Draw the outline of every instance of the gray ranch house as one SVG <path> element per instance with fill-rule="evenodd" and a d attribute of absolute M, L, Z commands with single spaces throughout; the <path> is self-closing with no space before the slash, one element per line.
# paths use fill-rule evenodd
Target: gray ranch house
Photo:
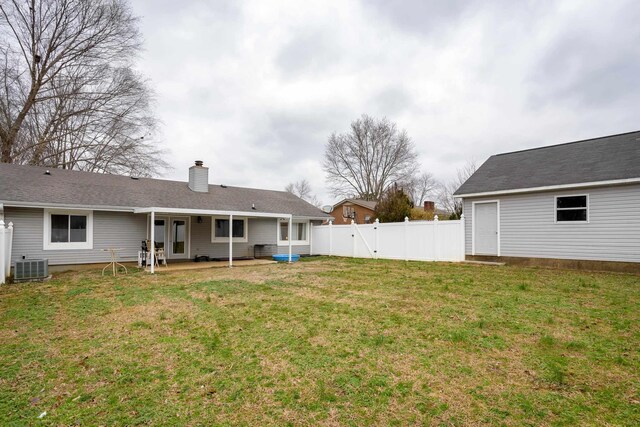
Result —
<path fill-rule="evenodd" d="M 455 196 L 462 199 L 466 223 L 465 230 L 466 258 L 481 260 L 503 260 L 516 263 L 630 271 L 640 271 L 640 218 L 640 131 L 495 155 L 490 158 L 455 192 Z"/>
<path fill-rule="evenodd" d="M 110 261 L 107 248 L 121 248 L 119 255 L 122 261 L 136 261 L 144 239 L 154 241 L 164 249 L 167 260 L 187 260 L 199 256 L 229 260 L 230 266 L 234 258 L 294 253 L 304 255 L 310 253 L 311 223 L 320 224 L 330 217 L 314 206 L 287 192 L 208 184 L 208 168 L 198 161 L 189 170 L 189 182 L 184 182 L 7 164 L 0 164 L 0 219 L 14 224 L 12 263 L 20 259 L 48 259 L 50 265 L 67 265 Z"/>

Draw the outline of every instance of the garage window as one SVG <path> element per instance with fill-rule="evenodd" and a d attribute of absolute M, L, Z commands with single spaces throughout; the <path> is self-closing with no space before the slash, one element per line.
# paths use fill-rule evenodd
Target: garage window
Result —
<path fill-rule="evenodd" d="M 568 196 L 556 196 L 556 222 L 588 222 L 588 195 L 572 195 Z"/>

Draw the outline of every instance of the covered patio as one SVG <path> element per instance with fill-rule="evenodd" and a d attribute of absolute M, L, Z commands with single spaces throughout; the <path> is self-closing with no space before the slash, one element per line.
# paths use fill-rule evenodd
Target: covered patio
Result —
<path fill-rule="evenodd" d="M 242 244 L 245 248 L 257 242 L 248 240 L 248 219 L 271 219 L 276 221 L 287 221 L 287 236 L 292 236 L 294 218 L 293 214 L 237 211 L 231 211 L 151 207 L 135 209 L 134 214 L 147 214 L 147 240 L 151 241 L 150 253 L 149 272 L 153 274 L 156 269 L 156 251 L 152 249 L 158 242 L 162 242 L 162 246 L 169 261 L 174 260 L 186 261 L 193 258 L 191 247 L 192 241 L 197 241 L 211 248 L 215 246 L 217 253 L 224 245 L 227 261 L 213 261 L 203 263 L 185 262 L 169 263 L 167 270 L 162 266 L 163 271 L 172 270 L 206 268 L 202 264 L 231 267 L 235 264 L 241 265 L 250 261 L 256 266 L 256 261 L 260 263 L 273 262 L 268 260 L 251 260 L 243 259 L 234 261 L 234 246 Z M 287 252 L 290 263 L 292 258 L 292 242 L 289 238 Z M 205 217 L 207 221 L 211 220 L 210 228 L 204 228 Z M 204 233 L 211 233 L 210 238 Z M 274 228 L 274 235 L 278 229 Z"/>
<path fill-rule="evenodd" d="M 180 262 L 170 263 L 157 269 L 158 272 L 168 272 L 192 270 L 197 270 L 217 268 L 229 268 L 229 264 L 228 261 L 215 261 L 197 262 L 190 261 L 186 262 Z M 276 261 L 265 259 L 243 259 L 233 261 L 233 267 L 244 267 L 264 265 L 276 264 Z"/>

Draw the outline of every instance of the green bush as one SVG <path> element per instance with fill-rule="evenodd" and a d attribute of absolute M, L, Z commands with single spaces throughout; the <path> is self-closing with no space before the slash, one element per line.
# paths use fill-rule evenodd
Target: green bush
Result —
<path fill-rule="evenodd" d="M 403 190 L 396 185 L 395 185 L 386 190 L 376 207 L 376 216 L 380 222 L 403 222 L 405 217 L 410 217 L 413 205 L 409 197 L 405 194 Z"/>

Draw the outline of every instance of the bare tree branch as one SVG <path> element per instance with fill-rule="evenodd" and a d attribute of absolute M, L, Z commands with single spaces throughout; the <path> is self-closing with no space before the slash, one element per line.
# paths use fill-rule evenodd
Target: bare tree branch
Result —
<path fill-rule="evenodd" d="M 341 134 L 332 133 L 329 138 L 325 151 L 323 165 L 331 192 L 336 196 L 354 196 L 367 200 L 378 200 L 386 189 L 392 184 L 398 182 L 407 182 L 417 169 L 417 156 L 412 142 L 405 130 L 399 131 L 396 125 L 385 118 L 378 120 L 364 114 L 361 118 L 352 122 L 350 132 Z"/>
<path fill-rule="evenodd" d="M 161 158 L 161 151 L 154 141 L 157 131 L 157 121 L 153 114 L 153 94 L 144 78 L 132 70 L 131 65 L 140 48 L 140 38 L 136 19 L 125 0 L 32 0 L 25 2 L 11 0 L 0 4 L 0 161 L 112 173 L 130 173 L 138 175 L 151 175 L 168 166 Z"/>
<path fill-rule="evenodd" d="M 313 194 L 312 189 L 309 183 L 306 179 L 302 179 L 302 180 L 287 184 L 284 191 L 291 193 L 317 207 L 320 207 L 321 203 L 317 197 L 317 196 Z"/>
<path fill-rule="evenodd" d="M 438 194 L 438 202 L 444 209 L 452 214 L 454 218 L 459 218 L 462 213 L 462 201 L 453 197 L 454 192 L 477 170 L 477 164 L 475 160 L 468 160 L 465 165 L 457 170 L 455 178 L 447 182 L 441 183 Z"/>
<path fill-rule="evenodd" d="M 434 197 L 439 185 L 431 173 L 427 172 L 423 172 L 413 176 L 406 182 L 400 184 L 405 193 L 409 196 L 413 204 L 417 207 L 422 205 L 424 201 L 429 198 Z"/>

